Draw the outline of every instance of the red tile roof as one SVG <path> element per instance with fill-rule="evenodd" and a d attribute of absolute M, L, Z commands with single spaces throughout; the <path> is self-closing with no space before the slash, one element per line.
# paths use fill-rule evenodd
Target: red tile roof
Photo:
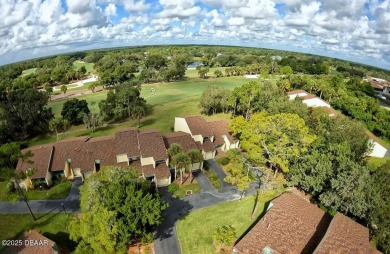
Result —
<path fill-rule="evenodd" d="M 369 241 L 369 230 L 365 227 L 356 222 L 349 218 L 339 213 L 337 213 L 330 224 L 328 229 L 324 237 L 316 249 L 314 253 L 317 254 L 333 254 L 344 253 L 365 254 L 371 252 L 371 247 Z"/>
<path fill-rule="evenodd" d="M 166 149 L 162 135 L 157 131 L 143 131 L 138 134 L 138 138 L 140 147 L 140 152 L 142 157 L 144 158 L 149 157 L 153 157 L 155 161 L 160 160 L 164 160 L 168 158 Z"/>
<path fill-rule="evenodd" d="M 56 254 L 60 253 L 58 247 L 55 242 L 47 238 L 41 234 L 36 230 L 31 230 L 27 232 L 24 232 L 22 236 L 17 239 L 22 241 L 22 245 L 13 247 L 9 247 L 4 250 L 4 254 L 16 254 L 14 253 L 23 254 Z M 25 244 L 29 242 L 29 245 Z"/>
<path fill-rule="evenodd" d="M 196 150 L 200 150 L 197 145 L 193 139 L 190 134 L 179 131 L 180 132 L 175 132 L 164 135 L 164 141 L 167 148 L 168 148 L 173 144 L 175 143 L 180 145 L 183 149 L 186 153 L 187 152 L 194 149 Z"/>
<path fill-rule="evenodd" d="M 32 148 L 28 149 L 25 149 L 21 152 L 25 153 L 29 151 L 33 152 L 32 153 L 32 157 L 28 158 L 26 161 L 20 160 L 18 161 L 16 169 L 18 171 L 24 171 L 30 168 L 35 169 L 36 169 L 36 171 L 33 176 L 29 177 L 32 179 L 41 178 L 45 178 L 47 173 L 49 169 L 50 158 L 51 156 L 53 146 L 54 145 L 50 144 L 48 145 L 44 145 L 36 146 Z"/>
<path fill-rule="evenodd" d="M 271 201 L 273 205 L 270 209 L 256 225 L 240 240 L 236 246 L 240 253 L 250 254 L 261 253 L 264 248 L 269 247 L 276 253 L 285 254 L 308 253 L 312 253 L 320 241 L 330 222 L 331 216 L 325 213 L 314 205 L 302 198 L 290 193 L 286 193 Z"/>

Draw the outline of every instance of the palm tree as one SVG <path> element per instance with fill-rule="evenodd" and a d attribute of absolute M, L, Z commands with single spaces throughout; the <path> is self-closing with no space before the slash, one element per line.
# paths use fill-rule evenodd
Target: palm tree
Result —
<path fill-rule="evenodd" d="M 145 115 L 145 111 L 144 107 L 140 106 L 136 106 L 133 110 L 133 114 L 138 120 L 138 128 L 140 128 L 140 119 L 143 118 L 141 117 Z"/>
<path fill-rule="evenodd" d="M 203 154 L 198 150 L 192 149 L 194 150 L 190 150 L 187 154 L 190 159 L 191 163 L 190 174 L 190 182 L 192 182 L 192 176 L 193 164 L 196 163 L 201 163 L 200 165 L 200 169 L 202 168 L 202 164 L 204 159 L 203 156 Z"/>
<path fill-rule="evenodd" d="M 175 180 L 177 176 L 176 163 L 175 165 L 172 161 L 174 157 L 175 156 L 180 153 L 182 153 L 184 152 L 182 148 L 179 144 L 173 143 L 169 148 L 167 151 L 170 161 L 171 166 L 174 165 L 175 169 Z"/>
<path fill-rule="evenodd" d="M 175 166 L 175 169 L 178 168 L 180 169 L 181 181 L 181 186 L 183 183 L 183 174 L 191 163 L 191 161 L 188 155 L 183 152 L 180 152 L 173 157 L 172 162 Z"/>

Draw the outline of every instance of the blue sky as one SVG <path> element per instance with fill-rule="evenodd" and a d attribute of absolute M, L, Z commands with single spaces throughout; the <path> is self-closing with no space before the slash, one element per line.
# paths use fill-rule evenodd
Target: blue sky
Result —
<path fill-rule="evenodd" d="M 323 1 L 301 0 L 162 0 L 155 1 L 141 0 L 0 0 L 0 65 L 46 55 L 96 48 L 141 45 L 172 44 L 206 44 L 248 46 L 290 50 L 323 55 L 360 62 L 384 68 L 390 69 L 390 0 L 331 0 Z"/>

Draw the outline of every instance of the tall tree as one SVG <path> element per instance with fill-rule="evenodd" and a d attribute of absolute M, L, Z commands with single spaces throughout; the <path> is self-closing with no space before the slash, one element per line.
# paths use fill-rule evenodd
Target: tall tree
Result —
<path fill-rule="evenodd" d="M 63 104 L 63 108 L 61 112 L 62 117 L 70 122 L 70 124 L 74 125 L 79 124 L 83 122 L 83 115 L 85 114 L 89 114 L 90 112 L 87 101 L 85 100 L 79 100 L 76 98 L 72 98 L 74 99 L 68 100 Z"/>
<path fill-rule="evenodd" d="M 38 91 L 34 88 L 24 89 L 14 90 L 7 93 L 3 92 L 0 97 L 0 107 L 2 110 L 2 118 L 3 122 L 2 125 L 5 131 L 7 140 L 20 140 L 47 131 L 49 121 L 53 118 L 53 114 L 50 108 L 47 107 L 48 99 L 47 93 Z"/>
<path fill-rule="evenodd" d="M 133 115 L 136 119 L 137 117 L 138 123 L 138 128 L 140 128 L 140 121 L 143 116 L 145 116 L 145 114 L 146 112 L 144 107 L 140 106 L 136 106 L 133 110 Z"/>
<path fill-rule="evenodd" d="M 275 171 L 275 177 L 279 169 L 287 173 L 289 169 L 289 161 L 307 152 L 309 145 L 314 141 L 315 136 L 311 135 L 303 119 L 299 118 L 299 116 L 294 114 L 278 114 L 269 116 L 264 112 L 252 114 L 250 120 L 245 120 L 242 116 L 238 117 L 231 122 L 230 127 L 234 134 L 238 135 L 241 141 L 241 147 L 246 150 L 249 158 L 258 163 L 265 160 Z"/>
<path fill-rule="evenodd" d="M 172 164 L 174 164 L 176 169 L 177 168 L 178 168 L 180 172 L 181 180 L 181 186 L 183 183 L 183 174 L 188 170 L 189 166 L 191 163 L 191 161 L 188 155 L 183 152 L 181 152 L 177 154 L 172 158 Z"/>
<path fill-rule="evenodd" d="M 198 150 L 193 150 L 195 149 L 191 150 L 187 153 L 187 154 L 190 159 L 191 163 L 191 167 L 189 171 L 190 171 L 190 180 L 192 183 L 192 178 L 193 164 L 198 163 L 200 163 L 200 168 L 202 168 L 203 162 L 204 161 L 203 154 Z"/>
<path fill-rule="evenodd" d="M 65 95 L 67 91 L 67 89 L 68 89 L 66 85 L 65 84 L 61 86 L 61 93 L 62 91 Z"/>
<path fill-rule="evenodd" d="M 132 169 L 125 169 L 113 167 L 108 167 L 101 170 L 86 180 L 83 186 L 80 187 L 81 215 L 74 218 L 69 225 L 71 239 L 80 243 L 76 250 L 82 253 L 90 252 L 99 253 L 125 253 L 128 245 L 138 239 L 150 239 L 152 233 L 154 228 L 161 223 L 163 218 L 162 213 L 168 206 L 165 202 L 161 201 L 158 195 L 150 193 L 150 182 L 142 179 L 137 171 Z"/>
<path fill-rule="evenodd" d="M 168 148 L 167 152 L 169 157 L 171 167 L 174 166 L 175 172 L 175 180 L 177 177 L 177 166 L 174 162 L 173 164 L 173 159 L 176 155 L 180 153 L 184 153 L 184 151 L 182 147 L 178 144 L 174 143 Z"/>

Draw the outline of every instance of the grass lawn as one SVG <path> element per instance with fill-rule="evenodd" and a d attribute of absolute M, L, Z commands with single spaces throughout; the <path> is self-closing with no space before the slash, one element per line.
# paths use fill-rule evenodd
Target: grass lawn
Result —
<path fill-rule="evenodd" d="M 141 119 L 141 130 L 146 129 L 155 129 L 164 133 L 171 132 L 174 124 L 174 119 L 176 116 L 201 115 L 201 110 L 198 106 L 203 91 L 210 85 L 214 85 L 231 89 L 250 81 L 244 77 L 223 77 L 221 78 L 211 78 L 207 79 L 191 78 L 187 80 L 177 82 L 143 85 L 141 94 L 150 106 L 149 114 Z M 109 135 L 113 134 L 119 129 L 129 127 L 137 127 L 137 120 L 132 119 L 130 120 L 100 128 L 93 133 L 84 129 L 84 125 L 74 126 L 65 134 L 60 137 L 61 139 L 71 137 L 75 137 L 85 135 L 89 135 L 93 137 Z M 85 99 L 90 106 L 93 101 L 96 108 L 100 100 L 106 99 L 107 90 L 77 97 L 79 99 Z M 47 134 L 34 138 L 28 142 L 29 146 L 48 143 L 57 141 L 55 135 Z M 51 108 L 56 117 L 61 117 L 61 112 L 63 105 L 66 100 L 61 100 L 48 103 Z M 205 116 L 206 119 L 229 119 L 231 114 L 219 114 L 212 116 Z M 156 88 L 156 92 L 150 93 L 150 87 Z"/>
<path fill-rule="evenodd" d="M 58 244 L 67 247 L 71 252 L 76 247 L 75 243 L 69 239 L 69 235 L 68 226 L 69 222 L 73 215 L 74 214 L 54 213 L 48 214 L 35 214 L 36 217 L 40 219 L 34 222 L 30 214 L 2 214 L 0 222 L 0 240 L 11 239 L 16 239 L 25 231 L 29 230 L 33 228 L 37 228 L 41 233 Z M 3 251 L 4 246 L 0 246 L 0 253 L 2 249 Z"/>
<path fill-rule="evenodd" d="M 241 237 L 244 233 L 257 220 L 251 220 L 251 214 L 254 208 L 255 202 L 255 196 L 251 196 L 240 200 L 222 203 L 208 208 L 198 210 L 191 213 L 177 223 L 177 233 L 182 252 L 184 254 L 209 254 L 216 253 L 215 247 L 213 245 L 212 235 L 218 226 L 231 225 L 236 228 L 237 238 Z M 261 204 L 257 211 L 256 217 L 257 219 L 264 210 L 264 204 L 278 195 L 275 191 L 270 191 L 260 198 Z"/>
<path fill-rule="evenodd" d="M 79 69 L 83 66 L 85 66 L 87 73 L 90 72 L 90 73 L 94 73 L 94 63 L 88 63 L 77 60 L 74 63 L 73 61 L 73 66 L 74 70 L 78 70 Z"/>
<path fill-rule="evenodd" d="M 6 195 L 6 187 L 8 182 L 6 181 L 2 182 L 0 182 L 0 200 L 7 200 Z"/>
<path fill-rule="evenodd" d="M 69 193 L 71 189 L 72 183 L 69 181 L 65 181 L 67 182 L 62 182 L 54 186 L 48 190 L 30 190 L 26 192 L 27 197 L 31 200 L 52 199 L 62 199 L 66 198 Z"/>
<path fill-rule="evenodd" d="M 198 183 L 195 183 L 191 184 L 185 185 L 181 187 L 180 188 L 180 189 L 175 192 L 174 191 L 174 195 L 178 197 L 178 198 L 182 198 L 186 196 L 186 191 L 188 190 L 192 190 L 192 194 L 196 194 L 200 193 L 200 187 Z"/>
<path fill-rule="evenodd" d="M 72 184 L 72 183 L 68 181 L 57 184 L 48 190 L 30 190 L 26 192 L 26 196 L 27 196 L 29 200 L 36 200 L 55 199 L 60 199 L 67 198 L 65 197 L 69 194 Z M 6 181 L 4 182 L 0 182 L 0 200 L 7 200 L 6 195 L 6 187 L 7 183 Z"/>
<path fill-rule="evenodd" d="M 376 170 L 383 165 L 388 161 L 390 161 L 390 158 L 382 158 L 370 157 L 368 160 L 368 167 L 371 171 L 375 171 Z"/>
<path fill-rule="evenodd" d="M 24 70 L 21 75 L 22 76 L 27 76 L 28 75 L 36 72 L 37 68 L 29 68 L 31 69 Z"/>

